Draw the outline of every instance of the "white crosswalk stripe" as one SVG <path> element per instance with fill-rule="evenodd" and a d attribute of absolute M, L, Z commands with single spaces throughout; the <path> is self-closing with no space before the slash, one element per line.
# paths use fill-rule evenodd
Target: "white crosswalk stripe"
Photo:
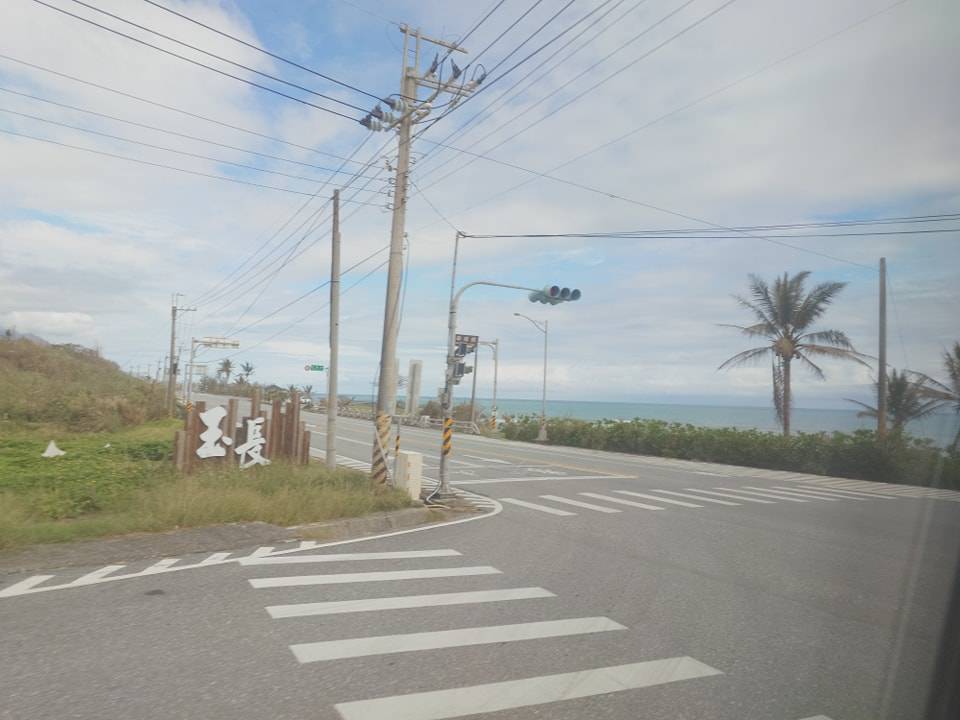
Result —
<path fill-rule="evenodd" d="M 613 503 L 650 510 L 662 510 L 663 508 L 656 506 L 625 499 L 613 497 L 595 493 L 587 492 L 580 493 L 580 495 Z M 619 493 L 624 491 L 615 491 Z"/>
<path fill-rule="evenodd" d="M 499 498 L 500 503 L 506 503 L 517 506 L 559 516 L 575 516 L 576 513 L 564 510 L 562 510 L 539 504 L 512 498 Z"/>
<path fill-rule="evenodd" d="M 300 663 L 305 663 L 366 656 L 519 641 L 585 634 L 626 629 L 624 626 L 605 617 L 586 617 L 561 620 L 555 620 L 458 629 L 323 641 L 291 645 L 290 648 Z"/>
<path fill-rule="evenodd" d="M 460 556 L 458 551 L 450 549 L 439 549 L 435 550 L 396 551 L 365 553 L 347 553 L 314 555 L 288 555 L 276 557 L 251 557 L 240 560 L 240 565 L 272 565 L 314 563 L 407 559 Z"/>
<path fill-rule="evenodd" d="M 840 497 L 818 489 L 808 489 L 804 487 L 799 487 L 773 486 L 774 489 L 788 491 L 794 494 L 836 501 L 845 499 L 855 501 L 863 501 L 867 498 L 853 496 L 847 497 Z"/>
<path fill-rule="evenodd" d="M 810 502 L 810 500 L 806 500 L 784 494 L 766 490 L 762 491 L 751 490 L 747 490 L 740 488 L 724 488 L 722 487 L 717 489 L 726 491 L 737 494 L 742 494 L 752 496 L 756 496 L 789 502 L 802 503 Z"/>
<path fill-rule="evenodd" d="M 551 592 L 539 587 L 528 587 L 492 590 L 386 597 L 353 600 L 317 602 L 270 606 L 266 608 L 271 617 L 275 619 L 323 615 L 456 605 L 509 601 L 555 597 Z"/>
<path fill-rule="evenodd" d="M 732 506 L 738 505 L 738 503 L 699 496 L 687 493 L 682 493 L 668 490 L 656 489 L 651 492 L 667 494 L 703 502 L 707 502 L 721 505 Z"/>
<path fill-rule="evenodd" d="M 848 490 L 830 487 L 826 487 L 822 485 L 816 485 L 816 491 L 820 493 L 827 493 L 835 496 L 844 497 L 857 497 L 886 500 L 893 500 L 896 499 L 890 496 L 877 493 L 872 493 Z"/>
<path fill-rule="evenodd" d="M 8 597 L 20 594 L 55 577 L 54 575 L 34 575 L 4 588 L 0 589 L 0 597 Z"/>
<path fill-rule="evenodd" d="M 336 704 L 335 708 L 344 720 L 441 720 L 476 714 L 479 708 L 485 713 L 625 691 L 722 674 L 721 671 L 688 657 L 671 658 L 500 682 Z"/>
<path fill-rule="evenodd" d="M 606 513 L 610 514 L 623 512 L 621 510 L 607 507 L 554 495 L 541 495 L 540 498 L 560 503 L 592 510 L 598 512 Z"/>
<path fill-rule="evenodd" d="M 417 570 L 348 573 L 319 575 L 274 577 L 249 579 L 251 586 L 255 588 L 270 588 L 372 582 L 380 582 L 400 580 L 412 580 L 476 575 L 501 574 L 498 569 L 488 566 L 473 566 Z"/>
<path fill-rule="evenodd" d="M 775 501 L 767 500 L 762 500 L 758 498 L 753 498 L 744 496 L 736 495 L 730 493 L 713 491 L 699 488 L 686 488 L 686 490 L 704 494 L 712 495 L 724 498 L 761 504 L 776 504 Z"/>
<path fill-rule="evenodd" d="M 760 488 L 753 486 L 742 486 L 746 490 L 761 491 L 779 494 L 789 497 L 811 500 L 811 501 L 822 500 L 833 502 L 839 501 L 839 498 L 831 498 L 823 497 L 819 498 L 813 495 L 795 491 L 793 490 L 777 490 L 765 487 L 764 488 Z"/>
<path fill-rule="evenodd" d="M 630 491 L 615 491 L 617 492 L 635 497 L 639 497 L 664 503 L 691 508 L 703 508 L 704 506 L 693 503 L 647 494 Z"/>

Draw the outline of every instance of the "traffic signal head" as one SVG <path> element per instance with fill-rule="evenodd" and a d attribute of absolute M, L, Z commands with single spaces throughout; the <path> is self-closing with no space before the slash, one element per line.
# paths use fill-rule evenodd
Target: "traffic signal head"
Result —
<path fill-rule="evenodd" d="M 542 290 L 531 292 L 528 297 L 530 301 L 545 304 L 555 305 L 563 302 L 579 300 L 582 292 L 578 289 L 572 289 L 555 285 L 545 286 Z"/>

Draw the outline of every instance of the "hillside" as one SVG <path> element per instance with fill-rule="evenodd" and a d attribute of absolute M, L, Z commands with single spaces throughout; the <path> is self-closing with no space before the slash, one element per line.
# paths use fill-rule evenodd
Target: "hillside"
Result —
<path fill-rule="evenodd" d="M 74 432 L 114 430 L 163 416 L 163 391 L 161 387 L 127 375 L 114 363 L 99 357 L 95 351 L 76 345 L 56 345 L 42 344 L 20 337 L 2 337 L 0 341 L 0 420 L 15 425 L 52 424 Z"/>

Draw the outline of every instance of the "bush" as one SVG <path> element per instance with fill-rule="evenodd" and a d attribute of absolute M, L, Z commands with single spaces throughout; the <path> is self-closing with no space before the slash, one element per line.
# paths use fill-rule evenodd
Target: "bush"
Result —
<path fill-rule="evenodd" d="M 930 441 L 907 436 L 890 438 L 881 443 L 872 430 L 858 430 L 852 433 L 799 433 L 786 438 L 779 434 L 750 429 L 712 428 L 654 420 L 635 419 L 630 421 L 602 420 L 593 422 L 566 418 L 548 420 L 549 444 L 718 463 L 905 484 L 945 487 L 960 490 L 960 456 L 949 454 L 933 446 Z M 501 429 L 507 439 L 525 441 L 536 440 L 540 418 L 525 416 L 506 420 Z"/>
<path fill-rule="evenodd" d="M 114 363 L 102 358 L 94 351 L 75 345 L 43 345 L 21 338 L 2 338 L 0 342 L 0 419 L 22 423 L 52 423 L 73 431 L 110 431 L 164 416 L 163 386 L 128 376 Z"/>

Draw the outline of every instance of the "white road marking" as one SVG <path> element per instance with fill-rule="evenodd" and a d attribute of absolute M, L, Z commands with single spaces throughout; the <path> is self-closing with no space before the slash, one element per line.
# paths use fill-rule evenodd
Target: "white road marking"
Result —
<path fill-rule="evenodd" d="M 636 476 L 614 475 L 588 475 L 584 476 L 541 477 L 531 477 L 527 476 L 463 481 L 458 481 L 456 485 L 468 485 L 513 482 L 529 482 L 551 480 L 583 480 L 606 479 L 631 479 Z"/>
<path fill-rule="evenodd" d="M 178 562 L 180 558 L 164 558 L 150 566 L 143 571 L 146 574 L 162 571 L 172 566 Z"/>
<path fill-rule="evenodd" d="M 231 553 L 227 552 L 219 552 L 211 555 L 199 563 L 199 565 L 207 565 L 212 564 L 219 563 L 225 560 L 229 557 Z"/>
<path fill-rule="evenodd" d="M 372 582 L 437 578 L 495 574 L 502 572 L 490 566 L 468 566 L 464 567 L 396 571 L 383 571 L 318 575 L 294 576 L 249 579 L 251 586 L 255 588 L 266 588 L 340 584 L 360 582 Z"/>
<path fill-rule="evenodd" d="M 729 477 L 729 475 L 722 473 L 703 471 L 693 470 L 692 473 L 695 474 L 711 476 Z"/>
<path fill-rule="evenodd" d="M 839 497 L 817 489 L 809 489 L 797 487 L 773 486 L 773 489 L 787 491 L 802 496 L 806 496 L 834 501 L 846 499 L 860 501 L 865 500 L 865 498 L 857 497 Z"/>
<path fill-rule="evenodd" d="M 587 492 L 580 493 L 580 495 L 618 504 L 650 510 L 662 510 L 663 508 L 656 506 L 620 498 L 617 498 L 595 493 Z"/>
<path fill-rule="evenodd" d="M 72 585 L 81 585 L 91 583 L 101 579 L 112 573 L 125 567 L 125 565 L 109 565 L 84 575 L 73 581 Z"/>
<path fill-rule="evenodd" d="M 530 509 L 536 510 L 560 516 L 573 516 L 577 513 L 557 509 L 535 503 L 520 500 L 512 498 L 499 498 L 499 501 Z"/>
<path fill-rule="evenodd" d="M 471 646 L 567 636 L 626 629 L 626 627 L 605 617 L 585 617 L 571 619 L 533 622 L 447 630 L 324 641 L 290 645 L 291 650 L 300 663 L 305 663 L 348 658 L 446 648 Z"/>
<path fill-rule="evenodd" d="M 776 504 L 775 501 L 769 500 L 764 500 L 726 493 L 707 490 L 699 488 L 685 488 L 694 492 L 713 495 L 730 499 L 756 503 L 763 504 Z"/>
<path fill-rule="evenodd" d="M 604 513 L 618 513 L 622 512 L 621 510 L 607 507 L 553 495 L 541 495 L 540 497 L 547 500 L 592 510 Z"/>
<path fill-rule="evenodd" d="M 831 487 L 827 487 L 819 484 L 816 488 L 817 493 L 827 493 L 842 496 L 858 496 L 866 498 L 877 499 L 894 500 L 895 498 L 885 495 L 874 493 L 847 490 Z"/>
<path fill-rule="evenodd" d="M 803 720 L 830 720 L 832 719 L 827 716 L 823 715 L 819 715 L 815 716 L 813 716 L 806 718 L 801 719 Z"/>
<path fill-rule="evenodd" d="M 656 489 L 651 492 L 663 493 L 695 500 L 717 504 L 731 506 L 738 505 L 739 503 L 730 502 L 725 500 L 721 500 L 683 493 L 672 491 Z"/>
<path fill-rule="evenodd" d="M 512 465 L 509 461 L 493 458 L 474 456 L 465 454 L 462 456 L 469 458 L 482 461 L 492 463 L 499 464 Z"/>
<path fill-rule="evenodd" d="M 8 596 L 12 596 L 36 586 L 56 576 L 53 575 L 35 575 L 27 578 L 21 581 L 0 590 L 0 597 Z"/>
<path fill-rule="evenodd" d="M 440 549 L 438 550 L 425 550 L 361 553 L 290 555 L 277 557 L 245 558 L 240 560 L 240 565 L 270 565 L 327 562 L 339 562 L 373 560 L 386 560 L 420 558 L 460 556 L 458 551 L 450 549 Z"/>
<path fill-rule="evenodd" d="M 274 547 L 260 547 L 251 553 L 249 557 L 261 557 L 269 555 L 274 551 Z"/>
<path fill-rule="evenodd" d="M 265 608 L 273 619 L 321 615 L 454 605 L 507 601 L 555 597 L 554 593 L 538 587 L 492 590 L 373 598 L 356 600 L 332 601 L 271 606 Z"/>
<path fill-rule="evenodd" d="M 738 494 L 753 495 L 757 495 L 761 497 L 770 498 L 776 500 L 805 503 L 810 501 L 780 494 L 776 494 L 766 491 L 754 491 L 735 488 L 727 488 L 723 487 L 718 489 Z"/>
<path fill-rule="evenodd" d="M 818 498 L 814 495 L 804 494 L 790 490 L 777 490 L 765 487 L 763 488 L 759 488 L 751 486 L 742 486 L 747 490 L 761 491 L 778 494 L 782 494 L 789 497 L 802 498 L 813 501 L 820 499 L 831 501 L 838 501 L 838 498 Z"/>
<path fill-rule="evenodd" d="M 665 503 L 692 508 L 701 508 L 705 506 L 682 501 L 664 498 L 658 496 L 634 492 L 632 491 L 614 491 L 620 493 L 643 498 Z"/>
<path fill-rule="evenodd" d="M 515 680 L 342 703 L 334 706 L 344 720 L 443 720 L 471 715 L 481 712 L 486 713 L 612 693 L 722 674 L 722 672 L 689 657 L 672 658 Z"/>

